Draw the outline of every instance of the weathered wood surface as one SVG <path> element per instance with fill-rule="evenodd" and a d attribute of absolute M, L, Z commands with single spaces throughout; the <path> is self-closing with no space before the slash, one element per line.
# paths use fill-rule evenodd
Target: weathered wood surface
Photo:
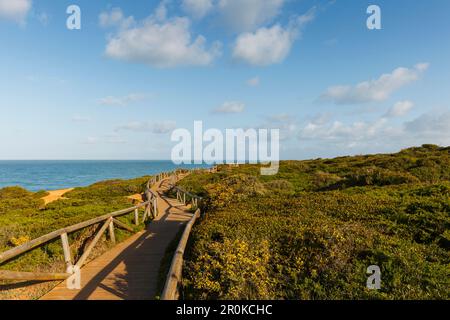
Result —
<path fill-rule="evenodd" d="M 181 227 L 185 226 L 194 215 L 188 211 L 188 208 L 175 199 L 167 198 L 161 195 L 169 186 L 167 178 L 151 189 L 157 196 L 157 204 L 159 215 L 148 226 L 144 231 L 134 235 L 124 242 L 119 244 L 109 251 L 85 265 L 82 269 L 81 290 L 67 290 L 65 281 L 61 283 L 51 291 L 42 297 L 43 300 L 146 300 L 154 299 L 156 295 L 160 264 L 170 243 L 177 235 Z"/>

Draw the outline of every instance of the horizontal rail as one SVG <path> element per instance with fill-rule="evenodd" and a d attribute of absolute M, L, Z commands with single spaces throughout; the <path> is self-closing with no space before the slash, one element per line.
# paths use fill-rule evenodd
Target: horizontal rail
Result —
<path fill-rule="evenodd" d="M 184 251 L 186 247 L 190 234 L 192 228 L 197 219 L 200 217 L 200 209 L 197 209 L 194 215 L 191 219 L 186 226 L 175 253 L 173 257 L 169 271 L 162 294 L 161 299 L 164 300 L 174 300 L 178 299 L 178 286 L 181 281 L 182 277 L 182 271 Z"/>
<path fill-rule="evenodd" d="M 34 281 L 46 281 L 63 280 L 67 279 L 70 275 L 69 273 L 52 273 L 30 272 L 26 272 L 8 271 L 0 270 L 0 280 L 11 280 Z"/>

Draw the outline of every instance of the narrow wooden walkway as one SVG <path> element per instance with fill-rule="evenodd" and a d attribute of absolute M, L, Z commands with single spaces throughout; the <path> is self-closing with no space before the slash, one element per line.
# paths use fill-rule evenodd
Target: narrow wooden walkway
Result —
<path fill-rule="evenodd" d="M 44 300 L 150 300 L 155 298 L 157 289 L 158 275 L 162 259 L 169 244 L 175 238 L 181 227 L 187 223 L 193 216 L 188 209 L 175 199 L 164 197 L 163 193 L 168 187 L 168 180 L 164 180 L 152 189 L 158 193 L 159 216 L 147 226 L 146 230 L 138 233 L 86 265 L 81 272 L 81 290 L 70 290 L 66 288 L 66 284 L 64 281 L 40 299 Z"/>

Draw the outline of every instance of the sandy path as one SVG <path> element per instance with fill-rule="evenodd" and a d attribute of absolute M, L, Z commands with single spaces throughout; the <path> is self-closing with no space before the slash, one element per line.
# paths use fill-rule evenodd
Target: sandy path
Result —
<path fill-rule="evenodd" d="M 138 203 L 144 202 L 143 198 L 143 194 L 136 194 L 132 195 L 127 197 L 127 198 L 132 200 Z"/>
<path fill-rule="evenodd" d="M 73 190 L 75 188 L 71 188 L 67 189 L 56 190 L 52 191 L 48 191 L 49 194 L 46 196 L 42 198 L 44 200 L 45 204 L 46 205 L 50 203 L 58 200 L 63 198 L 63 195 Z"/>

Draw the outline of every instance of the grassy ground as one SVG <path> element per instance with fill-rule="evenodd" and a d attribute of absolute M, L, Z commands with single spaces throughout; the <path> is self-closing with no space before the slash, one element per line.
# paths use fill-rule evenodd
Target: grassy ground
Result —
<path fill-rule="evenodd" d="M 13 187 L 0 189 L 0 252 L 4 251 L 60 228 L 68 226 L 111 212 L 133 206 L 131 200 L 126 198 L 130 195 L 143 192 L 149 176 L 130 180 L 115 180 L 100 182 L 87 187 L 77 188 L 64 195 L 65 199 L 58 200 L 45 206 L 42 198 L 46 192 L 33 193 L 18 187 Z M 63 254 L 59 239 L 44 246 L 25 254 L 19 258 L 0 266 L 4 270 L 33 271 L 64 271 Z M 0 282 L 0 299 L 28 299 L 38 298 L 56 283 L 42 283 L 31 286 L 27 283 L 20 283 Z M 98 227 L 94 226 L 70 235 L 71 248 L 75 257 Z M 97 246 L 92 258 L 107 250 L 109 244 L 104 238 Z M 134 227 L 132 222 L 133 214 L 118 218 L 138 231 L 142 227 Z M 119 242 L 130 236 L 129 232 L 116 229 L 116 237 Z"/>
<path fill-rule="evenodd" d="M 204 210 L 207 214 L 193 230 L 184 270 L 184 297 L 193 299 L 450 299 L 450 149 L 429 145 L 420 147 L 407 149 L 393 155 L 376 155 L 282 162 L 279 173 L 274 176 L 259 176 L 259 166 L 247 165 L 236 168 L 220 167 L 217 174 L 202 173 L 189 176 L 179 183 L 182 187 L 205 197 Z M 374 264 L 380 266 L 382 283 L 380 291 L 366 289 L 367 267 Z"/>

